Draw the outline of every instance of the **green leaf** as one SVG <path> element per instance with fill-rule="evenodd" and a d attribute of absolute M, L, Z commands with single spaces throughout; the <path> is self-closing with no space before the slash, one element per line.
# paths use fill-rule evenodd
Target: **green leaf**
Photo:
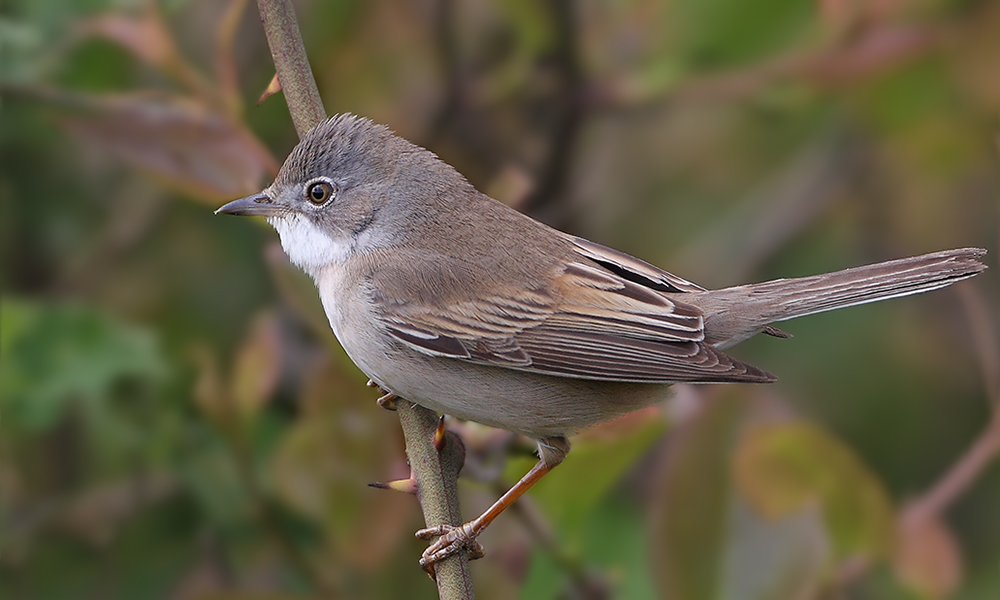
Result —
<path fill-rule="evenodd" d="M 560 565 L 549 550 L 537 548 L 533 551 L 531 563 L 519 597 L 534 600 L 579 597 L 581 587 L 595 586 L 599 589 L 607 588 L 610 592 L 609 598 L 657 598 L 653 585 L 647 555 L 648 525 L 643 511 L 637 510 L 639 503 L 633 494 L 611 493 L 600 501 L 583 527 L 578 552 L 574 551 L 570 559 L 583 568 L 574 582 L 564 565 Z M 588 582 L 579 581 L 585 577 Z"/>
<path fill-rule="evenodd" d="M 532 496 L 554 522 L 557 528 L 565 534 L 578 534 L 584 521 L 608 491 L 634 463 L 645 452 L 666 432 L 666 425 L 657 408 L 650 411 L 625 417 L 633 421 L 625 426 L 629 431 L 624 435 L 620 432 L 606 436 L 590 433 L 575 440 L 573 448 L 566 460 L 538 483 L 532 490 Z M 511 461 L 506 472 L 510 479 L 517 479 L 530 467 L 531 461 Z"/>
<path fill-rule="evenodd" d="M 160 381 L 166 376 L 167 366 L 152 332 L 120 321 L 93 308 L 84 305 L 40 303 L 4 297 L 0 303 L 0 349 L 4 357 L 0 373 L 0 395 L 5 401 L 4 417 L 30 431 L 41 431 L 50 428 L 73 406 L 79 406 L 85 414 L 107 413 L 107 404 L 119 384 L 137 381 Z"/>
<path fill-rule="evenodd" d="M 883 486 L 852 451 L 838 440 L 815 425 L 799 422 L 760 425 L 749 431 L 737 451 L 734 474 L 740 490 L 753 507 L 768 519 L 782 517 L 815 506 L 820 512 L 837 556 L 843 558 L 854 556 L 879 557 L 887 555 L 891 543 L 893 528 L 892 507 Z"/>
<path fill-rule="evenodd" d="M 715 398 L 679 433 L 670 450 L 661 475 L 661 494 L 656 504 L 651 541 L 653 564 L 661 596 L 678 600 L 791 600 L 816 596 L 831 565 L 831 545 L 822 517 L 812 507 L 801 507 L 775 518 L 762 517 L 739 495 L 732 476 L 733 456 L 750 424 L 768 418 L 771 413 L 765 406 L 730 393 Z"/>

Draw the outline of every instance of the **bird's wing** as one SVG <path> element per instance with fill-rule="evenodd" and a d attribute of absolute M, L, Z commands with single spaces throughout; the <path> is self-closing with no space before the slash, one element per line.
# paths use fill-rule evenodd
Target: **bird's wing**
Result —
<path fill-rule="evenodd" d="M 446 302 L 404 302 L 375 297 L 384 326 L 400 342 L 423 354 L 551 375 L 598 380 L 655 383 L 699 382 L 767 382 L 775 379 L 767 372 L 735 360 L 705 342 L 701 310 L 662 292 L 701 291 L 698 286 L 623 254 L 583 240 L 574 240 L 574 259 L 562 266 L 543 288 L 506 290 L 504 294 L 485 298 L 453 298 Z"/>

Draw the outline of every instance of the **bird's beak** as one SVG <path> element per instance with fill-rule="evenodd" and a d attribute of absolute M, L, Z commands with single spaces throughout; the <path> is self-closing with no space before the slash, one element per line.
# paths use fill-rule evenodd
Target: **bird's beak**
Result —
<path fill-rule="evenodd" d="M 273 202 L 270 197 L 263 192 L 259 192 L 254 194 L 232 201 L 224 205 L 215 211 L 215 214 L 225 214 L 243 216 L 263 216 L 265 217 L 274 216 L 280 211 L 280 207 Z"/>

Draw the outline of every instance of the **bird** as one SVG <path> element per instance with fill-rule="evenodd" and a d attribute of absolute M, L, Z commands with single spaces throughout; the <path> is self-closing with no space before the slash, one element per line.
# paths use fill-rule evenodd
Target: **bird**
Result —
<path fill-rule="evenodd" d="M 981 247 L 947 250 L 824 274 L 709 290 L 630 255 L 546 225 L 478 191 L 465 177 L 430 151 L 365 118 L 346 113 L 329 118 L 309 130 L 289 154 L 270 187 L 223 205 L 216 213 L 264 217 L 276 231 L 287 257 L 313 279 L 331 328 L 350 359 L 383 391 L 438 412 L 520 434 L 537 440 L 539 462 L 486 512 L 461 526 L 438 526 L 416 532 L 423 539 L 437 538 L 419 559 L 425 570 L 455 552 L 483 555 L 476 538 L 498 515 L 567 456 L 570 434 L 664 400 L 675 383 L 771 383 L 774 375 L 730 356 L 724 350 L 757 334 L 790 337 L 773 323 L 826 311 L 938 289 L 979 274 L 986 268 Z"/>

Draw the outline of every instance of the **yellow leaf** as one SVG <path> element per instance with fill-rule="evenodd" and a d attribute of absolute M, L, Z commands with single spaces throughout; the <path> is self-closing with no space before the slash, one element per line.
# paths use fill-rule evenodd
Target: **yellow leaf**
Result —
<path fill-rule="evenodd" d="M 837 555 L 842 558 L 853 556 L 877 557 L 887 555 L 891 544 L 892 508 L 884 488 L 875 476 L 847 446 L 815 425 L 802 422 L 784 422 L 753 427 L 745 435 L 738 446 L 734 461 L 734 476 L 740 491 L 754 508 L 765 517 L 775 519 L 788 515 L 812 504 L 820 510 Z"/>

